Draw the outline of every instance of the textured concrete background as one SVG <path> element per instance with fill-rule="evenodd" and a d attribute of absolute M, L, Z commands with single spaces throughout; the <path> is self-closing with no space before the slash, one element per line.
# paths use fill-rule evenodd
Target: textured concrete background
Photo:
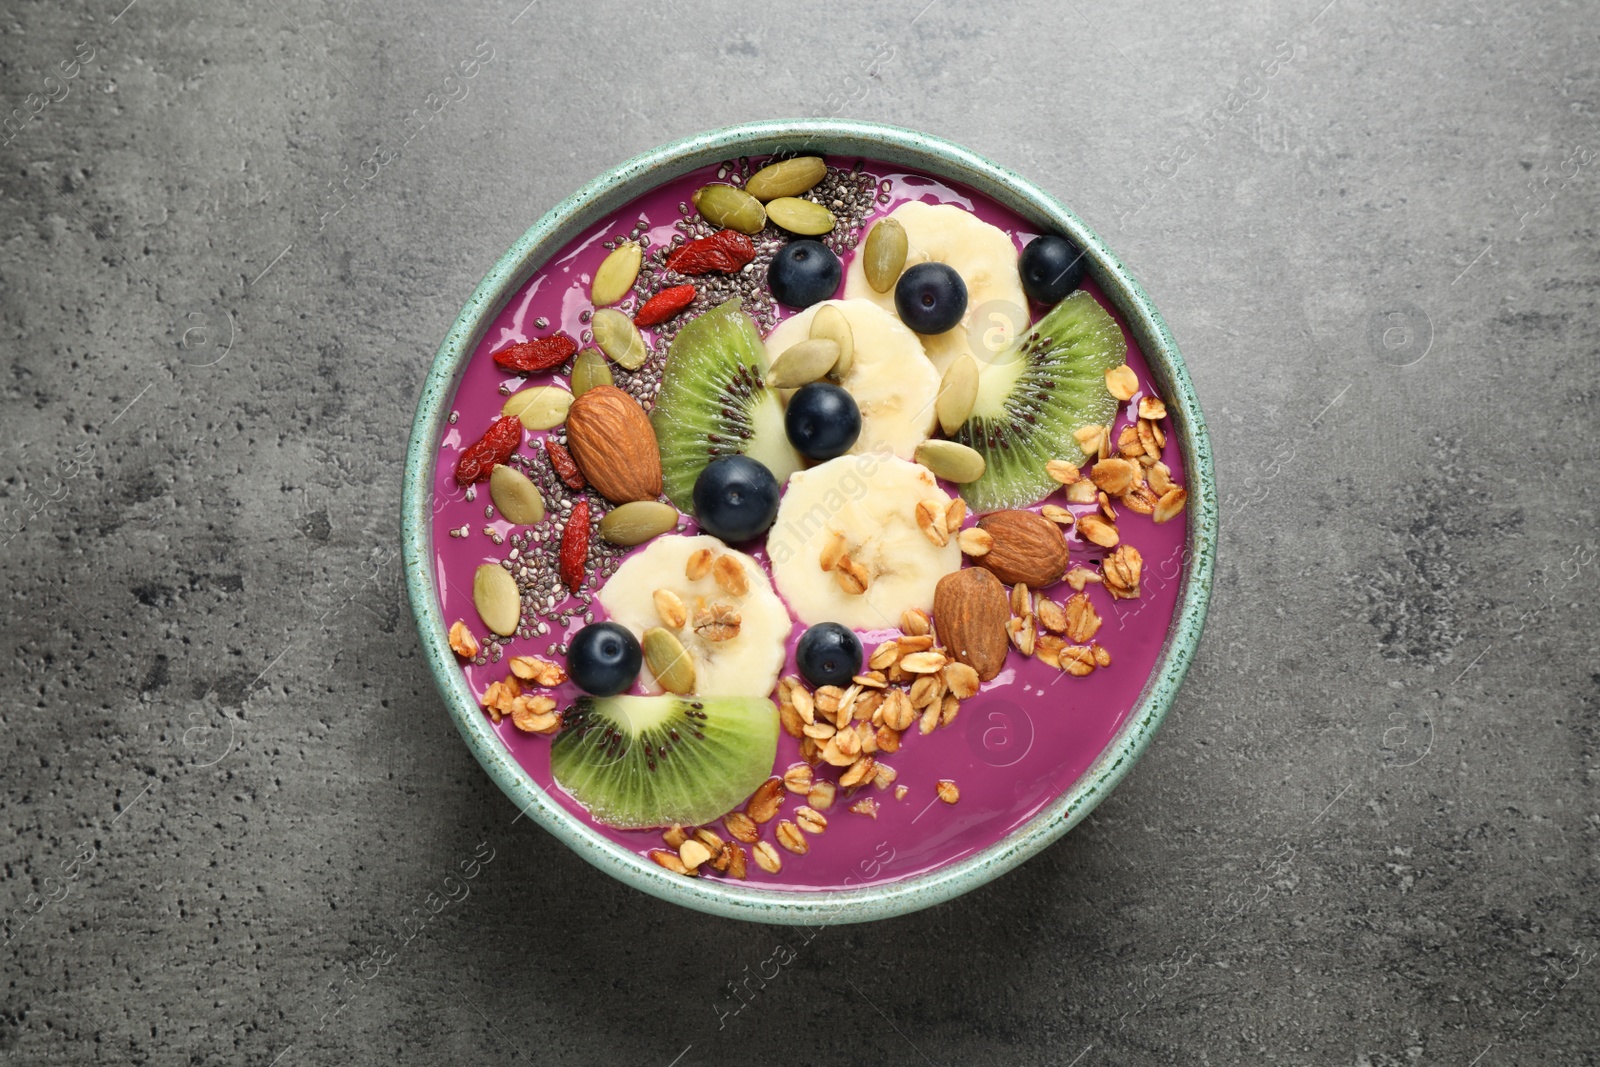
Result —
<path fill-rule="evenodd" d="M 15 0 L 0 17 L 3 219 L 3 549 L 0 1060 L 22 1064 L 626 1063 L 1449 1064 L 1595 1063 L 1600 1037 L 1595 589 L 1600 579 L 1595 513 L 1600 76 L 1593 9 L 1578 1 L 1023 3 L 739 4 L 250 2 Z M 1014 167 L 1072 203 L 1146 283 L 1185 351 L 1212 428 L 1226 523 L 1211 618 L 1195 668 L 1151 753 L 1081 829 L 1018 871 L 954 903 L 879 926 L 803 932 L 718 921 L 652 900 L 603 877 L 514 813 L 461 746 L 423 670 L 394 547 L 403 446 L 429 357 L 474 283 L 536 215 L 600 170 L 659 142 L 730 121 L 838 113 L 930 130 Z M 796 957 L 736 1015 L 726 984 L 766 968 L 781 944 Z M 474 869 L 466 900 L 448 898 L 445 876 Z M 472 79 L 444 80 L 476 54 Z"/>

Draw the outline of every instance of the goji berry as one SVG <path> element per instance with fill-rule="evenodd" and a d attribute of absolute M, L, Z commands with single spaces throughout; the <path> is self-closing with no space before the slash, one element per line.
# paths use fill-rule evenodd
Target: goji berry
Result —
<path fill-rule="evenodd" d="M 577 592 L 585 577 L 584 565 L 587 557 L 590 539 L 590 505 L 588 499 L 580 499 L 573 506 L 563 531 L 559 552 L 559 575 L 570 591 Z"/>
<path fill-rule="evenodd" d="M 479 440 L 462 451 L 454 474 L 458 485 L 465 487 L 488 477 L 494 466 L 505 463 L 521 443 L 523 430 L 520 420 L 517 416 L 505 416 L 496 420 Z"/>
<path fill-rule="evenodd" d="M 507 348 L 493 354 L 493 361 L 503 369 L 519 374 L 530 374 L 549 370 L 562 364 L 578 350 L 577 342 L 568 335 L 558 332 L 548 337 L 532 339 L 516 343 Z"/>
<path fill-rule="evenodd" d="M 674 316 L 693 301 L 697 291 L 695 286 L 690 283 L 663 289 L 645 302 L 634 316 L 635 325 L 641 327 L 653 326 L 662 323 Z"/>
<path fill-rule="evenodd" d="M 586 488 L 588 483 L 568 450 L 556 440 L 546 437 L 543 444 L 552 467 L 560 479 L 570 488 L 576 491 L 580 491 Z"/>
<path fill-rule="evenodd" d="M 732 273 L 739 270 L 754 259 L 755 249 L 749 237 L 735 230 L 723 230 L 688 243 L 670 253 L 664 262 L 668 268 L 682 274 L 694 275 L 712 272 Z"/>

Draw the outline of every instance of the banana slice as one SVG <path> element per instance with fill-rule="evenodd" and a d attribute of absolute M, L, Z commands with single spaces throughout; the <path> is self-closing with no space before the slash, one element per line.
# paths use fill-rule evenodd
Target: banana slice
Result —
<path fill-rule="evenodd" d="M 897 207 L 888 217 L 897 219 L 906 231 L 908 241 L 907 268 L 928 260 L 946 263 L 959 273 L 968 288 L 968 310 L 961 324 L 945 333 L 919 338 L 940 376 L 959 353 L 971 352 L 981 365 L 1007 347 L 1016 334 L 1027 326 L 1028 306 L 1018 272 L 1018 253 L 1009 235 L 959 206 L 910 202 Z M 867 298 L 895 315 L 894 292 L 877 293 L 865 278 L 863 253 L 856 253 L 848 266 L 844 286 L 844 298 Z"/>
<path fill-rule="evenodd" d="M 703 696 L 767 696 L 773 689 L 786 657 L 786 645 L 792 626 L 790 615 L 754 558 L 731 549 L 714 536 L 660 536 L 624 562 L 599 591 L 598 600 L 611 618 L 640 636 L 648 628 L 661 625 L 676 634 L 694 665 L 693 693 Z M 640 674 L 640 685 L 652 695 L 663 691 L 647 667 Z M 688 578 L 692 562 L 698 577 Z M 704 549 L 711 558 L 696 555 Z M 673 616 L 681 607 L 681 619 Z"/>
<path fill-rule="evenodd" d="M 862 431 L 851 453 L 888 452 L 909 460 L 919 444 L 930 436 L 937 422 L 935 405 L 941 376 L 927 358 L 917 335 L 902 324 L 896 314 L 862 298 L 818 303 L 779 324 L 766 341 L 768 352 L 776 355 L 809 338 L 810 324 L 821 306 L 837 306 L 852 329 L 854 355 L 851 367 L 839 384 L 853 396 L 862 414 Z"/>
<path fill-rule="evenodd" d="M 777 587 L 797 617 L 807 625 L 833 620 L 861 631 L 894 628 L 908 607 L 931 611 L 938 579 L 960 567 L 962 554 L 954 537 L 939 545 L 919 525 L 918 506 L 925 503 L 925 516 L 937 515 L 941 525 L 950 500 L 926 468 L 890 455 L 869 453 L 842 456 L 792 475 L 768 536 L 767 549 Z"/>

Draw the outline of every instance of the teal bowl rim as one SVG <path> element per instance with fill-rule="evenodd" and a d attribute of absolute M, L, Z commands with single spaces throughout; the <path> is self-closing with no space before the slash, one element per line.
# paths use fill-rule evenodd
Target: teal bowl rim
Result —
<path fill-rule="evenodd" d="M 402 546 L 408 593 L 429 667 L 462 738 L 481 765 L 518 808 L 591 864 L 650 895 L 710 914 L 776 924 L 852 923 L 899 916 L 952 899 L 1003 874 L 1061 837 L 1094 809 L 1145 751 L 1173 700 L 1198 645 L 1209 598 L 1219 520 L 1211 451 L 1196 395 L 1175 342 L 1149 297 L 1103 241 L 1060 201 L 1021 176 L 961 146 L 923 133 L 871 122 L 829 119 L 758 121 L 700 133 L 645 152 L 594 179 L 546 213 L 502 256 L 477 286 L 439 348 L 422 390 L 407 452 L 402 510 Z M 723 880 L 684 878 L 618 846 L 562 808 L 512 758 L 472 696 L 449 644 L 432 568 L 433 472 L 456 383 L 482 336 L 506 299 L 571 238 L 646 191 L 696 168 L 734 158 L 782 151 L 810 151 L 882 160 L 960 182 L 1010 208 L 1039 227 L 1067 235 L 1088 253 L 1091 275 L 1131 329 L 1155 375 L 1177 427 L 1188 478 L 1187 543 L 1178 605 L 1160 658 L 1136 705 L 1107 747 L 1067 791 L 1001 840 L 956 862 L 900 880 L 834 891 L 777 890 Z"/>

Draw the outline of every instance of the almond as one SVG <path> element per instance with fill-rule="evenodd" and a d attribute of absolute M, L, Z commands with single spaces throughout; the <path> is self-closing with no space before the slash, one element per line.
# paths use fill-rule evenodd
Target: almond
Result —
<path fill-rule="evenodd" d="M 977 564 L 993 573 L 999 580 L 1008 584 L 1021 582 L 1036 588 L 1048 587 L 1060 579 L 1068 564 L 1068 549 L 1060 527 L 1037 513 L 1019 510 L 993 512 L 979 520 L 978 527 L 992 537 L 990 550 L 976 560 Z"/>
<path fill-rule="evenodd" d="M 662 491 L 662 471 L 657 440 L 649 418 L 636 399 L 615 386 L 596 386 L 574 400 L 567 416 L 568 446 L 585 477 L 604 498 L 614 503 L 656 499 Z"/>
<path fill-rule="evenodd" d="M 944 645 L 952 657 L 976 670 L 982 681 L 990 680 L 1000 672 L 1009 648 L 1006 627 L 1010 614 L 1005 588 L 990 570 L 974 567 L 956 571 L 941 578 L 936 587 L 933 613 Z"/>

